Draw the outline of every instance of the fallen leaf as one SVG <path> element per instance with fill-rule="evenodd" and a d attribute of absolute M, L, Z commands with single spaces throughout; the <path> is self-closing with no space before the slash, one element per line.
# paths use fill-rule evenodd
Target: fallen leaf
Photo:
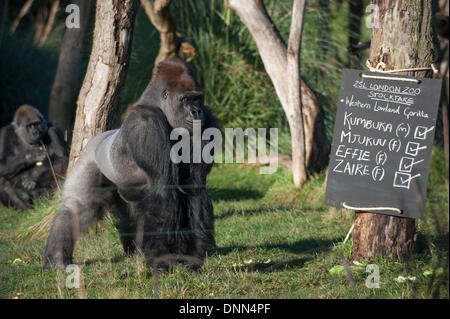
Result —
<path fill-rule="evenodd" d="M 329 273 L 333 275 L 337 275 L 343 273 L 345 270 L 344 266 L 340 265 L 337 265 L 333 267 L 329 270 Z"/>

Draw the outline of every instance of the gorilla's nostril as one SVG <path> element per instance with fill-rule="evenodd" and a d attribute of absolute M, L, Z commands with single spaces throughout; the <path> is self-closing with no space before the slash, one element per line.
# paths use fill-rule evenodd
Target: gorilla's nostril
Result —
<path fill-rule="evenodd" d="M 197 119 L 201 117 L 202 116 L 201 111 L 200 109 L 194 108 L 196 109 L 192 109 L 190 112 L 191 116 L 195 119 Z"/>

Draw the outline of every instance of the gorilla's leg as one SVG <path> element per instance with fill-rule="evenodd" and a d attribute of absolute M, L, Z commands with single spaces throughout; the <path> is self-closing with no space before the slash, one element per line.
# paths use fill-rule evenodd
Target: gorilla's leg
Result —
<path fill-rule="evenodd" d="M 121 198 L 119 194 L 116 193 L 114 198 L 115 202 L 115 207 L 116 213 L 120 219 L 119 225 L 119 229 L 120 239 L 122 243 L 125 255 L 130 256 L 136 252 L 136 236 L 137 226 L 136 219 L 132 211 L 131 205 Z"/>
<path fill-rule="evenodd" d="M 72 256 L 75 243 L 81 232 L 85 230 L 93 221 L 97 215 L 100 207 L 91 205 L 90 206 L 81 204 L 81 202 L 74 200 L 66 199 L 61 206 L 59 211 L 54 220 L 47 243 L 47 246 L 45 252 L 45 264 L 44 268 L 56 267 L 64 267 L 72 263 Z"/>
<path fill-rule="evenodd" d="M 177 245 L 180 241 L 180 235 L 179 231 L 180 223 L 179 219 L 181 212 L 178 207 L 179 203 L 176 199 L 170 197 L 170 192 L 165 193 L 153 194 L 146 194 L 146 200 L 136 205 L 137 216 L 141 217 L 137 220 L 137 233 L 136 240 L 139 244 L 141 237 L 142 239 L 144 254 L 146 258 L 147 266 L 167 269 L 176 263 L 179 256 L 179 246 Z"/>
<path fill-rule="evenodd" d="M 9 181 L 3 178 L 0 178 L 0 201 L 6 206 L 12 206 L 17 209 L 21 210 L 25 210 L 29 208 L 29 206 L 26 199 L 24 200 L 16 191 Z"/>
<path fill-rule="evenodd" d="M 73 168 L 71 173 L 64 186 L 62 205 L 53 223 L 47 243 L 45 254 L 45 264 L 44 268 L 55 267 L 64 267 L 72 263 L 72 256 L 75 243 L 78 238 L 80 233 L 87 229 L 93 222 L 96 218 L 100 217 L 101 210 L 112 198 L 112 191 L 110 186 L 95 164 L 91 163 L 86 163 L 81 156 Z"/>
<path fill-rule="evenodd" d="M 201 260 L 205 258 L 207 250 L 215 247 L 214 232 L 214 220 L 213 207 L 210 199 L 206 191 L 202 191 L 201 193 L 194 196 L 188 195 L 189 199 L 187 203 L 189 212 L 189 226 L 193 233 L 191 237 L 191 245 L 189 245 L 189 254 Z"/>

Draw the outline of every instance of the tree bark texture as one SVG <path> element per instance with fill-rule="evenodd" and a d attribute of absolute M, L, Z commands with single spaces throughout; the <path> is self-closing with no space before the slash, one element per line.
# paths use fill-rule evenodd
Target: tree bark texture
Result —
<path fill-rule="evenodd" d="M 305 132 L 301 96 L 300 67 L 299 54 L 301 46 L 305 4 L 305 0 L 294 0 L 288 44 L 287 53 L 287 80 L 288 101 L 289 105 L 287 115 L 291 133 L 292 155 L 292 168 L 294 179 L 294 183 L 297 187 L 301 187 L 307 180 L 306 163 L 306 149 Z"/>
<path fill-rule="evenodd" d="M 372 0 L 372 4 L 379 7 L 379 15 L 372 30 L 371 48 L 369 62 L 374 67 L 379 67 L 383 70 L 423 67 L 429 67 L 435 62 L 437 49 L 435 31 L 433 27 L 433 17 L 432 0 L 412 0 L 406 1 Z M 397 259 L 404 260 L 416 251 L 415 219 L 411 219 L 370 213 L 356 212 L 353 239 L 353 258 L 358 259 L 370 258 L 380 254 Z M 432 71 L 426 71 L 402 73 L 422 77 L 431 77 Z"/>
<path fill-rule="evenodd" d="M 123 86 L 128 68 L 134 24 L 137 10 L 139 6 L 139 0 L 103 0 L 97 2 L 93 46 L 86 75 L 78 97 L 76 117 L 71 147 L 69 163 L 69 171 L 82 149 L 92 137 L 111 128 L 119 106 L 121 90 Z"/>
<path fill-rule="evenodd" d="M 48 119 L 54 123 L 70 138 L 75 117 L 77 95 L 79 91 L 79 82 L 81 70 L 83 41 L 89 22 L 94 0 L 73 0 L 72 3 L 78 6 L 80 10 L 80 28 L 67 28 L 64 35 L 57 68 L 53 85 L 50 96 L 48 111 Z"/>
<path fill-rule="evenodd" d="M 320 170 L 326 166 L 328 159 L 329 145 L 323 123 L 323 115 L 315 95 L 300 77 L 300 70 L 295 68 L 292 57 L 292 51 L 289 51 L 289 62 L 288 58 L 288 48 L 269 16 L 262 0 L 230 0 L 229 5 L 238 14 L 242 22 L 246 25 L 256 44 L 266 71 L 271 79 L 280 102 L 287 117 L 291 132 L 294 183 L 298 187 L 302 184 L 306 177 L 303 166 Z M 295 28 L 298 28 L 298 20 L 291 26 L 291 35 Z M 293 20 L 301 18 L 297 11 L 293 10 L 297 17 L 292 16 Z M 298 83 L 294 77 L 291 72 L 298 73 Z M 294 8 L 299 5 L 294 0 Z M 291 86 L 292 84 L 297 85 L 295 90 Z M 299 101 L 296 96 L 302 97 Z M 286 77 L 286 72 L 291 75 Z"/>

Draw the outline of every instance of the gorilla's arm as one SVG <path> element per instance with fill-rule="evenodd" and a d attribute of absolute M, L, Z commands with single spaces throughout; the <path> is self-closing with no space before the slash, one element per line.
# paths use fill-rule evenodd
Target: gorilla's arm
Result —
<path fill-rule="evenodd" d="M 68 165 L 69 157 L 69 148 L 63 137 L 62 132 L 57 128 L 53 126 L 50 126 L 47 134 L 48 142 L 47 151 L 52 165 L 56 175 L 61 176 L 65 176 L 66 170 Z M 40 176 L 40 184 L 47 184 L 54 181 L 53 173 L 49 174 L 51 172 L 44 172 L 44 174 Z M 50 165 L 46 162 L 47 166 Z"/>
<path fill-rule="evenodd" d="M 97 165 L 101 172 L 112 182 L 117 185 L 120 194 L 128 201 L 134 201 L 143 197 L 141 192 L 147 185 L 151 192 L 160 192 L 168 184 L 177 183 L 177 174 L 173 174 L 175 169 L 170 160 L 170 127 L 164 114 L 159 108 L 152 106 L 136 106 L 130 113 L 123 123 L 120 129 L 106 132 L 95 138 L 100 140 L 95 148 L 95 156 Z"/>
<path fill-rule="evenodd" d="M 67 160 L 69 155 L 69 150 L 68 146 L 63 137 L 63 135 L 61 131 L 57 127 L 51 126 L 50 126 L 48 130 L 48 136 L 50 140 L 49 149 L 49 151 L 48 149 L 50 155 L 55 155 L 59 158 L 61 158 Z"/>
<path fill-rule="evenodd" d="M 124 122 L 121 128 L 118 138 L 118 142 L 122 144 L 125 143 L 130 154 L 136 164 L 144 170 L 149 180 L 150 186 L 164 185 L 177 183 L 176 176 L 173 171 L 174 168 L 171 161 L 170 156 L 171 145 L 170 140 L 170 127 L 165 115 L 159 108 L 152 106 L 136 106 Z"/>
<path fill-rule="evenodd" d="M 212 169 L 213 163 L 206 163 L 202 161 L 201 163 L 193 163 L 189 165 L 190 172 L 188 175 L 190 179 L 189 181 L 183 181 L 187 184 L 199 186 L 194 188 L 195 189 L 199 187 L 201 188 L 206 185 L 206 178 L 209 173 Z M 218 120 L 212 113 L 210 109 L 204 105 L 203 110 L 205 118 L 202 124 L 202 131 L 209 128 L 215 128 L 220 129 L 219 125 Z M 205 140 L 201 139 L 202 148 L 211 141 Z"/>
<path fill-rule="evenodd" d="M 0 176 L 4 177 L 8 179 L 13 177 L 22 171 L 28 168 L 33 167 L 36 163 L 45 159 L 45 154 L 39 150 L 31 150 L 24 152 L 19 149 L 21 144 L 22 144 L 14 130 L 13 125 L 9 125 L 0 130 Z"/>
<path fill-rule="evenodd" d="M 194 236 L 194 240 L 191 249 L 193 255 L 202 258 L 205 254 L 207 250 L 215 247 L 214 230 L 214 221 L 213 206 L 206 188 L 206 178 L 208 174 L 212 169 L 213 163 L 206 163 L 202 161 L 201 163 L 182 164 L 181 169 L 181 174 L 183 177 L 181 183 L 185 185 L 192 185 L 191 189 L 187 188 L 185 191 L 187 209 L 191 217 L 189 221 L 191 229 L 197 230 Z M 203 109 L 205 118 L 202 124 L 202 130 L 209 128 L 219 128 L 219 124 L 217 119 L 208 108 L 204 105 Z M 206 140 L 202 140 L 202 149 L 210 141 Z"/>

